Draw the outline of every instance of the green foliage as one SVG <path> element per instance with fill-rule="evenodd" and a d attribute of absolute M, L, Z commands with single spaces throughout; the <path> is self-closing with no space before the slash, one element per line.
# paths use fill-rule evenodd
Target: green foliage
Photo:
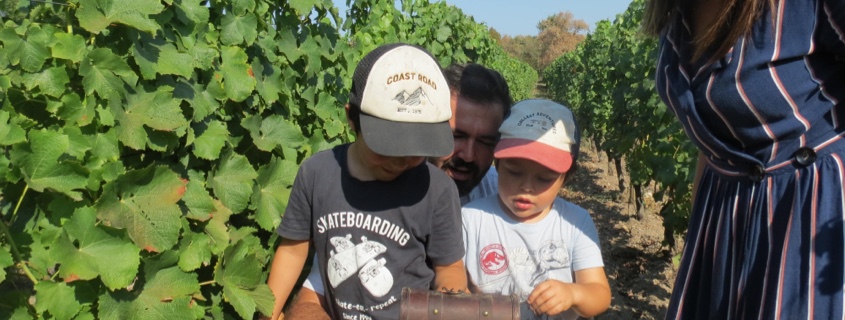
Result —
<path fill-rule="evenodd" d="M 664 217 L 664 227 L 677 233 L 683 232 L 687 224 L 696 151 L 684 133 L 679 123 L 660 100 L 654 87 L 654 71 L 656 64 L 657 43 L 655 39 L 640 34 L 641 17 L 644 9 L 644 0 L 634 0 L 623 14 L 617 16 L 615 22 L 605 20 L 598 23 L 596 29 L 575 50 L 564 55 L 543 72 L 550 98 L 572 107 L 586 136 L 612 157 L 625 160 L 632 185 L 645 185 L 652 181 L 657 183 L 659 191 L 654 195 L 659 200 L 664 198 L 667 202 L 661 213 Z"/>
<path fill-rule="evenodd" d="M 344 110 L 354 66 L 363 53 L 385 42 L 401 41 L 423 45 L 441 59 L 440 63 L 475 61 L 501 71 L 518 99 L 530 97 L 537 75 L 528 66 L 510 58 L 491 40 L 486 28 L 450 5 L 419 0 L 405 0 L 402 12 L 386 1 L 355 1 L 345 24 L 329 0 L 296 0 L 276 2 L 263 0 L 72 0 L 68 2 L 3 1 L 5 14 L 0 29 L 0 300 L 0 318 L 141 319 L 252 318 L 256 312 L 269 314 L 274 298 L 265 283 L 267 268 L 277 240 L 275 234 L 300 162 L 316 152 L 350 140 Z"/>

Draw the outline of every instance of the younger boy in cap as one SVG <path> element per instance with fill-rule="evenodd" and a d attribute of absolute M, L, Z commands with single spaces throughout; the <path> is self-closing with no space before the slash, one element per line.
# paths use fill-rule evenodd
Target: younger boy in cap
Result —
<path fill-rule="evenodd" d="M 523 319 L 576 319 L 580 316 L 589 318 L 605 311 L 610 304 L 610 289 L 604 270 L 596 228 L 588 211 L 557 196 L 567 177 L 573 170 L 579 147 L 579 132 L 570 109 L 549 100 L 532 99 L 519 102 L 511 108 L 511 113 L 500 128 L 501 138 L 494 151 L 495 165 L 498 172 L 498 194 L 469 203 L 462 210 L 464 238 L 467 253 L 465 260 L 473 290 L 488 293 L 517 294 L 522 301 L 521 312 Z"/>
<path fill-rule="evenodd" d="M 466 289 L 466 275 L 462 260 L 464 250 L 460 243 L 460 203 L 455 185 L 442 171 L 423 160 L 427 157 L 448 155 L 454 146 L 448 121 L 451 115 L 449 90 L 438 63 L 429 53 L 418 47 L 405 44 L 390 44 L 379 47 L 365 56 L 355 68 L 349 104 L 345 105 L 349 123 L 356 133 L 356 141 L 314 155 L 300 165 L 282 221 L 277 231 L 282 239 L 272 263 L 268 283 L 276 298 L 273 319 L 277 318 L 301 272 L 311 246 L 316 250 L 322 282 L 326 284 L 325 297 L 329 313 L 333 319 L 389 319 L 398 317 L 402 287 L 419 288 L 442 288 Z"/>

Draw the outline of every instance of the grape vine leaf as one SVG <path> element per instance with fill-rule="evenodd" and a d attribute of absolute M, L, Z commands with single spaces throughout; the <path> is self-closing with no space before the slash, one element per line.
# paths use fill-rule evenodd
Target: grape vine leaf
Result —
<path fill-rule="evenodd" d="M 254 0 L 232 0 L 232 10 L 235 15 L 244 15 L 245 13 L 254 11 L 256 5 Z"/>
<path fill-rule="evenodd" d="M 138 150 L 143 150 L 147 144 L 152 144 L 151 139 L 144 126 L 157 130 L 166 131 L 173 131 L 181 127 L 187 126 L 188 122 L 185 118 L 180 107 L 181 99 L 173 99 L 172 88 L 166 87 L 160 87 L 154 92 L 142 91 L 136 94 L 128 96 L 125 106 L 112 104 L 112 109 L 116 119 L 121 125 L 116 127 L 120 141 L 129 147 Z"/>
<path fill-rule="evenodd" d="M 200 221 L 206 221 L 211 218 L 211 214 L 216 209 L 212 199 L 205 187 L 205 179 L 202 173 L 191 169 L 188 173 L 189 180 L 187 185 L 187 189 L 182 199 L 188 209 L 187 218 Z"/>
<path fill-rule="evenodd" d="M 255 178 L 257 178 L 257 173 L 245 156 L 229 151 L 222 158 L 219 167 L 214 170 L 213 175 L 209 180 L 215 195 L 227 208 L 234 212 L 240 212 L 247 207 Z"/>
<path fill-rule="evenodd" d="M 162 27 L 148 16 L 160 13 L 165 8 L 159 0 L 114 0 L 110 1 L 92 0 L 79 0 L 78 8 L 76 11 L 76 16 L 79 20 L 79 25 L 92 33 L 99 33 L 104 30 L 112 23 L 120 23 L 150 33 L 154 33 Z"/>
<path fill-rule="evenodd" d="M 258 35 L 257 31 L 258 23 L 256 16 L 250 12 L 242 16 L 238 16 L 237 14 L 228 14 L 222 18 L 221 24 L 222 22 L 220 40 L 223 45 L 238 45 L 244 43 L 250 45 L 255 42 Z"/>
<path fill-rule="evenodd" d="M 258 177 L 254 189 L 251 202 L 255 213 L 255 220 L 263 230 L 273 231 L 279 224 L 290 194 L 290 187 L 292 186 L 298 167 L 294 162 L 273 157 L 271 161 L 266 165 L 261 167 L 258 172 Z"/>
<path fill-rule="evenodd" d="M 76 63 L 80 62 L 84 58 L 87 51 L 84 38 L 79 35 L 60 32 L 54 34 L 55 41 L 50 48 L 52 57 L 60 59 L 66 59 Z"/>
<path fill-rule="evenodd" d="M 297 15 L 302 16 L 307 16 L 311 12 L 313 7 L 318 3 L 314 0 L 290 0 L 289 5 L 296 11 Z"/>
<path fill-rule="evenodd" d="M 35 72 L 40 71 L 43 65 L 50 56 L 48 45 L 50 38 L 50 34 L 41 29 L 38 25 L 33 25 L 26 29 L 27 33 L 26 38 L 22 38 L 15 32 L 13 28 L 4 28 L 0 33 L 0 39 L 4 44 L 4 53 L 8 55 L 9 61 L 13 66 L 19 64 L 22 69 L 29 72 Z"/>
<path fill-rule="evenodd" d="M 131 284 L 137 273 L 140 262 L 140 250 L 132 243 L 124 239 L 111 235 L 97 225 L 96 212 L 93 208 L 87 207 L 76 210 L 69 221 L 63 225 L 64 234 L 59 239 L 51 250 L 52 255 L 60 265 L 59 273 L 67 282 L 74 279 L 89 280 L 99 276 L 104 284 L 111 290 L 126 287 Z M 78 243 L 78 247 L 73 243 Z"/>
<path fill-rule="evenodd" d="M 182 213 L 177 203 L 182 197 L 186 189 L 186 181 L 182 179 L 174 172 L 164 166 L 157 166 L 128 172 L 116 180 L 105 185 L 103 194 L 96 204 L 97 215 L 106 225 L 122 229 L 126 229 L 130 237 L 138 247 L 151 252 L 160 252 L 170 248 L 177 243 L 181 226 L 180 220 Z"/>
<path fill-rule="evenodd" d="M 48 281 L 41 281 L 35 285 L 36 299 L 35 308 L 40 313 L 47 311 L 58 319 L 72 319 L 82 309 L 82 305 L 77 301 L 74 289 L 63 283 L 59 283 Z"/>
<path fill-rule="evenodd" d="M 274 300 L 272 293 L 266 285 L 261 283 L 262 271 L 262 266 L 250 244 L 256 241 L 238 241 L 236 244 L 227 248 L 221 260 L 216 267 L 215 280 L 223 286 L 224 299 L 231 304 L 243 319 L 252 318 L 256 308 L 264 314 L 271 314 Z"/>
<path fill-rule="evenodd" d="M 10 266 L 14 264 L 12 257 L 8 249 L 4 246 L 0 246 L 0 279 L 6 279 L 6 273 L 5 268 Z"/>
<path fill-rule="evenodd" d="M 184 23 L 189 24 L 191 22 L 198 25 L 207 23 L 209 19 L 209 9 L 202 4 L 203 0 L 176 0 L 176 10 L 177 18 Z"/>
<path fill-rule="evenodd" d="M 159 59 L 157 65 L 156 63 L 158 73 L 163 74 L 170 74 L 182 76 L 186 78 L 190 78 L 193 72 L 194 64 L 194 58 L 189 54 L 178 51 L 174 45 L 166 45 L 161 48 Z"/>
<path fill-rule="evenodd" d="M 25 141 L 26 137 L 24 130 L 16 123 L 12 121 L 10 113 L 4 110 L 0 110 L 0 145 L 13 145 Z"/>
<path fill-rule="evenodd" d="M 61 97 L 70 81 L 67 70 L 63 67 L 53 67 L 38 73 L 29 73 L 24 75 L 23 78 L 27 90 L 33 91 L 36 87 L 39 88 L 42 93 L 56 98 Z"/>
<path fill-rule="evenodd" d="M 244 101 L 252 92 L 255 87 L 256 81 L 252 73 L 251 68 L 247 62 L 248 57 L 245 51 L 239 47 L 223 47 L 221 50 L 222 63 L 220 69 L 224 79 L 224 90 L 228 98 L 236 102 Z"/>
<path fill-rule="evenodd" d="M 79 164 L 67 161 L 59 161 L 60 158 L 70 146 L 68 137 L 58 132 L 43 129 L 29 131 L 29 143 L 18 144 L 13 147 L 11 158 L 13 166 L 20 168 L 29 187 L 35 191 L 42 192 L 46 189 L 54 190 L 64 194 L 73 199 L 78 201 L 82 199 L 80 192 L 76 190 L 85 188 L 87 181 L 87 172 Z"/>
<path fill-rule="evenodd" d="M 103 319 L 150 319 L 154 320 L 193 319 L 193 313 L 191 309 L 195 307 L 191 296 L 199 291 L 199 285 L 195 274 L 190 274 L 183 272 L 177 267 L 171 267 L 151 273 L 145 273 L 146 283 L 141 284 L 143 289 L 131 292 L 123 291 L 107 292 L 99 297 L 99 311 L 98 318 Z"/>
<path fill-rule="evenodd" d="M 81 62 L 79 68 L 79 73 L 83 78 L 82 82 L 86 95 L 91 95 L 96 92 L 102 99 L 114 99 L 121 98 L 126 91 L 124 88 L 124 80 L 128 85 L 133 86 L 137 80 L 137 76 L 135 73 L 123 59 L 115 54 L 109 48 L 98 48 L 89 52 L 86 59 Z"/>
<path fill-rule="evenodd" d="M 191 233 L 183 238 L 179 256 L 178 266 L 184 271 L 189 272 L 197 269 L 204 265 L 207 265 L 211 260 L 212 255 L 210 246 L 211 240 L 208 235 L 201 233 Z"/>
<path fill-rule="evenodd" d="M 193 154 L 200 158 L 210 160 L 215 160 L 219 157 L 220 153 L 226 142 L 229 136 L 229 132 L 226 124 L 220 121 L 215 120 L 205 124 L 205 129 L 201 132 L 198 132 L 198 136 L 194 142 Z"/>
<path fill-rule="evenodd" d="M 211 214 L 212 218 L 207 223 L 203 232 L 208 235 L 211 241 L 210 247 L 213 254 L 218 255 L 223 252 L 229 246 L 230 238 L 228 223 L 228 220 L 232 213 L 229 209 L 222 204 L 219 200 L 214 200 L 215 211 Z"/>
<path fill-rule="evenodd" d="M 249 131 L 254 143 L 258 149 L 265 151 L 271 151 L 279 146 L 297 146 L 306 141 L 299 127 L 290 122 L 283 117 L 278 115 L 272 115 L 262 119 L 261 116 L 254 115 L 246 117 L 241 121 L 241 125 Z"/>

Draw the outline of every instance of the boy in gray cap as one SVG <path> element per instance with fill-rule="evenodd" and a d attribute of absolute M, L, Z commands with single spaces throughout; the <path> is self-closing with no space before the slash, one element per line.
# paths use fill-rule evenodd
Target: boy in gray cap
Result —
<path fill-rule="evenodd" d="M 311 246 L 315 249 L 322 280 L 326 285 L 325 297 L 332 319 L 375 319 L 398 318 L 402 287 L 429 288 L 433 282 L 435 288 L 465 289 L 467 282 L 462 258 L 464 254 L 460 233 L 460 205 L 455 185 L 442 171 L 425 161 L 426 157 L 447 156 L 453 149 L 452 133 L 448 122 L 451 116 L 449 89 L 436 60 L 422 48 L 405 44 L 388 44 L 368 53 L 356 67 L 349 104 L 345 105 L 349 123 L 356 133 L 356 141 L 314 155 L 300 166 L 282 222 L 277 231 L 282 239 L 272 263 L 268 283 L 276 298 L 273 319 L 277 318 L 301 271 Z"/>

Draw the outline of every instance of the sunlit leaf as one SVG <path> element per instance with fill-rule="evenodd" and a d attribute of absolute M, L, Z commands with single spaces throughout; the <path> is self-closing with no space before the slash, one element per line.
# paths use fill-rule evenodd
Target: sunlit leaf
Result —
<path fill-rule="evenodd" d="M 35 285 L 36 294 L 35 307 L 39 312 L 43 312 L 47 311 L 58 319 L 71 319 L 81 310 L 82 306 L 75 298 L 75 290 L 64 283 L 59 283 L 47 281 L 42 281 Z"/>
<path fill-rule="evenodd" d="M 133 87 L 137 77 L 126 62 L 120 57 L 114 54 L 111 50 L 104 48 L 98 48 L 89 52 L 87 57 L 82 62 L 78 71 L 83 78 L 82 84 L 88 96 L 96 92 L 101 98 L 108 99 L 113 99 L 121 97 L 125 94 L 124 86 L 124 82 Z"/>
<path fill-rule="evenodd" d="M 36 87 L 45 94 L 54 97 L 60 97 L 64 92 L 70 80 L 67 71 L 62 67 L 55 68 L 50 68 L 38 73 L 33 73 L 24 75 L 23 79 L 28 90 L 35 90 Z"/>
<path fill-rule="evenodd" d="M 256 116 L 248 117 L 242 120 L 241 125 L 249 131 L 255 145 L 261 150 L 270 151 L 279 146 L 297 146 L 305 141 L 305 140 L 299 128 L 282 117 L 277 115 L 273 115 L 262 119 Z"/>
<path fill-rule="evenodd" d="M 250 12 L 242 16 L 239 16 L 235 14 L 229 14 L 223 17 L 222 21 L 220 40 L 223 45 L 238 45 L 244 43 L 251 45 L 255 40 L 257 36 L 257 30 L 258 22 L 256 16 Z"/>
<path fill-rule="evenodd" d="M 216 210 L 213 200 L 206 189 L 205 184 L 205 180 L 201 173 L 192 170 L 188 172 L 189 181 L 187 185 L 187 189 L 182 199 L 189 211 L 187 217 L 190 219 L 205 221 L 211 218 L 211 214 Z"/>
<path fill-rule="evenodd" d="M 199 133 L 194 143 L 194 147 L 193 152 L 197 157 L 210 160 L 214 160 L 218 158 L 223 147 L 228 139 L 229 133 L 225 123 L 218 121 L 212 121 L 206 125 L 203 131 Z"/>
<path fill-rule="evenodd" d="M 185 192 L 186 182 L 173 172 L 165 167 L 158 166 L 139 170 L 130 171 L 115 181 L 105 185 L 103 194 L 96 204 L 97 216 L 109 226 L 122 229 L 126 229 L 130 237 L 138 247 L 151 252 L 160 252 L 168 249 L 177 243 L 179 233 L 181 229 L 181 212 L 177 203 Z"/>
<path fill-rule="evenodd" d="M 112 290 L 126 287 L 131 284 L 137 273 L 140 262 L 139 249 L 129 241 L 109 234 L 97 226 L 96 213 L 92 208 L 83 208 L 76 211 L 69 222 L 64 225 L 66 235 L 60 238 L 53 249 L 52 254 L 61 265 L 59 271 L 60 275 L 68 281 L 74 279 L 89 280 L 99 276 L 105 285 Z"/>
<path fill-rule="evenodd" d="M 84 188 L 87 180 L 84 168 L 75 163 L 58 160 L 70 146 L 68 137 L 58 132 L 45 130 L 34 130 L 29 132 L 29 143 L 16 145 L 12 152 L 12 163 L 20 168 L 30 188 L 41 193 L 46 189 L 53 190 L 60 192 L 76 200 L 81 200 L 81 194 L 78 190 Z"/>
<path fill-rule="evenodd" d="M 224 90 L 229 99 L 238 102 L 245 100 L 251 93 L 254 90 L 256 81 L 252 73 L 251 68 L 247 62 L 248 57 L 244 50 L 238 47 L 225 47 L 221 49 L 222 60 L 222 64 L 220 68 L 224 79 Z"/>
<path fill-rule="evenodd" d="M 156 0 L 114 0 L 110 1 L 88 0 L 79 0 L 78 9 L 76 12 L 76 16 L 79 21 L 80 26 L 93 33 L 100 33 L 112 23 L 120 23 L 146 32 L 153 33 L 161 27 L 150 16 L 161 12 L 164 8 L 160 1 Z"/>
<path fill-rule="evenodd" d="M 262 228 L 269 231 L 275 230 L 281 221 L 281 217 L 287 204 L 288 198 L 290 194 L 290 190 L 298 168 L 297 164 L 293 162 L 279 159 L 274 157 L 270 163 L 260 168 L 258 172 L 257 182 L 254 188 L 251 202 L 255 211 L 255 219 Z"/>
<path fill-rule="evenodd" d="M 224 205 L 234 212 L 239 212 L 247 207 L 257 173 L 248 160 L 243 156 L 233 152 L 228 152 L 221 157 L 220 166 L 214 171 L 209 183 L 214 191 L 215 196 L 221 200 Z"/>
<path fill-rule="evenodd" d="M 86 53 L 85 41 L 83 37 L 75 34 L 61 33 L 54 34 L 55 40 L 55 44 L 50 47 L 53 58 L 66 59 L 78 63 L 85 57 Z"/>

